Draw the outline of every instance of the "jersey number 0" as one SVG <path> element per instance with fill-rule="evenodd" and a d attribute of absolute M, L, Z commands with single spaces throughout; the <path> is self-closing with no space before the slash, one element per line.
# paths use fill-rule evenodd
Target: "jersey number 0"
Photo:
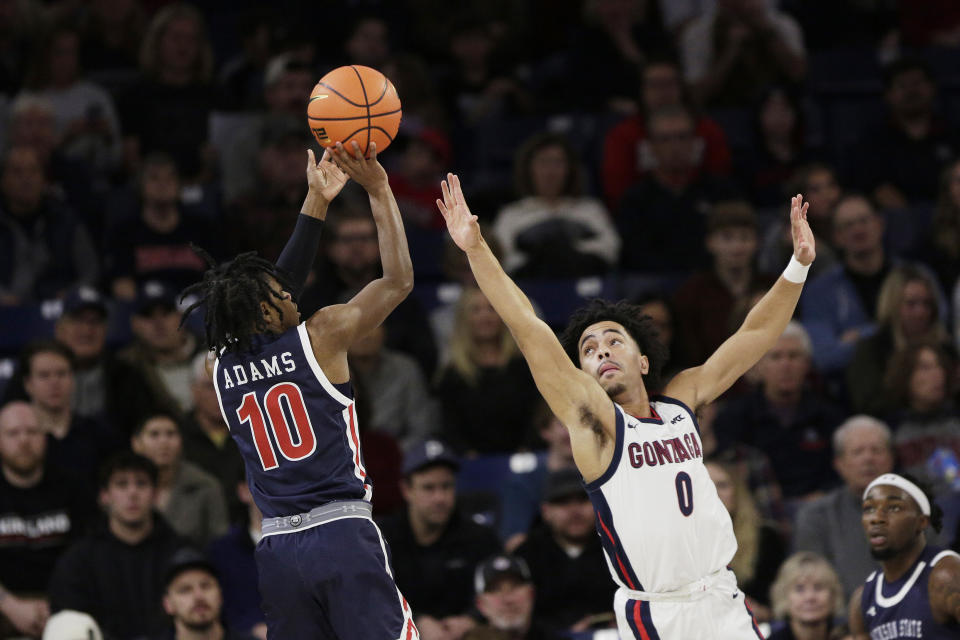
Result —
<path fill-rule="evenodd" d="M 263 395 L 262 408 L 255 391 L 244 395 L 240 406 L 236 411 L 240 424 L 249 421 L 254 444 L 264 470 L 270 470 L 280 466 L 272 443 L 289 462 L 303 459 L 314 453 L 317 442 L 299 385 L 289 382 L 283 382 L 273 386 Z M 266 425 L 269 420 L 269 431 Z"/>

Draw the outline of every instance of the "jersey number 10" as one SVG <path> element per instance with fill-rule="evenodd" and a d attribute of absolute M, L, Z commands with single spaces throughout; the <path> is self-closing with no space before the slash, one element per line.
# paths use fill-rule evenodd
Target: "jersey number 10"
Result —
<path fill-rule="evenodd" d="M 290 461 L 301 460 L 311 455 L 316 450 L 316 439 L 300 388 L 294 383 L 285 382 L 274 385 L 263 396 L 262 410 L 255 391 L 244 395 L 240 406 L 236 411 L 240 424 L 249 421 L 254 444 L 264 470 L 271 470 L 279 466 L 273 443 L 274 441 L 283 457 Z M 288 413 L 284 411 L 284 402 L 292 422 L 288 419 Z M 269 431 L 266 425 L 269 420 Z"/>

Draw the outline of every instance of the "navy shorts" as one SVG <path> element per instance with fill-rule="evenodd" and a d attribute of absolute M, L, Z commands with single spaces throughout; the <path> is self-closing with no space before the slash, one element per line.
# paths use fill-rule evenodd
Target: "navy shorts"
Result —
<path fill-rule="evenodd" d="M 371 519 L 348 516 L 306 529 L 264 537 L 257 546 L 255 556 L 259 574 L 259 585 L 269 638 L 273 640 L 310 639 L 337 640 L 418 640 L 419 635 L 412 618 L 412 611 L 395 584 L 382 535 Z"/>

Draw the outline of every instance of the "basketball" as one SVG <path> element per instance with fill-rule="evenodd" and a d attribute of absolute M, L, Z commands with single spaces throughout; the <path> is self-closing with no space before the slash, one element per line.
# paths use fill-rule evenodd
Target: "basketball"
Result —
<path fill-rule="evenodd" d="M 369 67 L 358 65 L 351 65 L 337 68 L 324 75 L 313 89 L 307 108 L 308 125 L 319 144 L 324 147 L 331 147 L 337 142 L 341 142 L 348 152 L 352 152 L 351 140 L 357 142 L 363 155 L 368 157 L 370 142 L 375 142 L 378 154 L 386 149 L 396 136 L 402 115 L 400 99 L 394 86 L 381 72 Z"/>

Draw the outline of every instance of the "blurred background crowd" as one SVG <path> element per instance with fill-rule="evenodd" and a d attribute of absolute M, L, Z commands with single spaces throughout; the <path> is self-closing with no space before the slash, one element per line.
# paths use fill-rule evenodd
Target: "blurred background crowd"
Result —
<path fill-rule="evenodd" d="M 565 430 L 544 406 L 514 342 L 447 239 L 434 203 L 445 171 L 456 171 L 492 245 L 548 324 L 559 330 L 572 310 L 592 297 L 633 300 L 654 318 L 670 351 L 668 373 L 701 363 L 729 336 L 790 259 L 789 196 L 805 195 L 818 252 L 795 319 L 772 350 L 720 400 L 699 412 L 707 466 L 732 517 L 740 548 L 731 565 L 759 620 L 788 639 L 801 622 L 824 638 L 843 635 L 843 603 L 874 567 L 860 525 L 860 492 L 875 476 L 895 468 L 928 482 L 947 517 L 936 542 L 957 549 L 960 514 L 960 330 L 960 4 L 949 0 L 478 0 L 358 0 L 330 1 L 0 0 L 0 637 L 39 637 L 52 611 L 79 610 L 49 627 L 99 624 L 105 638 L 265 638 L 252 556 L 260 521 L 202 361 L 207 349 L 198 317 L 180 327 L 181 291 L 207 268 L 191 244 L 222 260 L 249 249 L 276 260 L 294 225 L 305 192 L 306 100 L 319 77 L 343 63 L 376 67 L 394 81 L 404 106 L 400 134 L 381 158 L 403 214 L 416 275 L 415 290 L 382 327 L 351 345 L 349 355 L 376 515 L 391 548 L 397 584 L 412 604 L 424 640 L 614 636 L 610 579 Z M 302 315 L 345 300 L 380 273 L 376 230 L 362 190 L 348 186 L 331 208 L 319 257 L 299 304 Z"/>

